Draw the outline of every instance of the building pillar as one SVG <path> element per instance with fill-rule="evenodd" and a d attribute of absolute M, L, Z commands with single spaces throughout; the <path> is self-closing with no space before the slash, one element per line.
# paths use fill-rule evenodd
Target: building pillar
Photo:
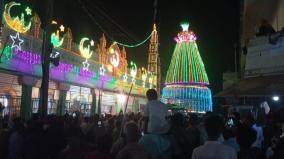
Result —
<path fill-rule="evenodd" d="M 96 90 L 95 89 L 91 89 L 92 97 L 91 112 L 90 110 L 91 116 L 94 116 L 96 112 L 97 106 Z"/>
<path fill-rule="evenodd" d="M 30 77 L 26 76 L 24 76 L 20 78 L 20 82 L 18 83 L 21 83 L 22 87 L 21 101 L 20 114 L 21 118 L 25 120 L 29 120 L 31 118 L 32 110 L 32 87 L 36 84 L 37 80 L 37 79 Z"/>
<path fill-rule="evenodd" d="M 66 100 L 67 91 L 69 91 L 70 87 L 70 85 L 68 84 L 63 83 L 59 83 L 59 98 L 58 102 L 57 109 L 56 111 L 58 116 L 63 116 L 65 112 L 65 108 Z"/>

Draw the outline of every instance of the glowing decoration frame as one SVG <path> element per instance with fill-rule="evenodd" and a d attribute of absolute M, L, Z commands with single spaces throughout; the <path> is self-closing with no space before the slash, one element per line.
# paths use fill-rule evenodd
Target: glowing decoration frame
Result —
<path fill-rule="evenodd" d="M 30 31 L 31 25 L 31 21 L 27 22 L 25 20 L 25 14 L 23 13 L 21 13 L 21 17 L 17 16 L 16 17 L 12 17 L 10 13 L 11 9 L 12 8 L 16 6 L 21 6 L 21 3 L 17 3 L 12 1 L 5 5 L 5 7 L 3 15 L 4 19 L 6 23 L 9 27 L 17 32 L 22 33 L 26 33 L 29 29 Z M 26 14 L 27 16 L 32 15 L 31 12 L 32 12 L 30 8 L 27 7 L 26 10 Z"/>
<path fill-rule="evenodd" d="M 145 87 L 146 83 L 147 75 L 147 71 L 143 66 L 141 69 L 142 75 L 141 76 L 143 83 L 143 87 Z"/>
<path fill-rule="evenodd" d="M 90 59 L 93 53 L 94 52 L 90 50 L 90 45 L 89 45 L 86 47 L 84 47 L 85 40 L 86 41 L 90 40 L 88 39 L 90 38 L 85 37 L 83 38 L 82 38 L 79 44 L 79 50 L 83 58 L 84 56 L 85 60 L 86 61 L 82 62 L 83 65 L 83 69 L 87 71 L 88 71 L 90 63 L 89 65 L 88 60 L 89 59 Z M 92 41 L 91 44 L 92 46 Z"/>
<path fill-rule="evenodd" d="M 120 51 L 117 45 L 116 44 L 112 44 L 110 48 L 109 47 L 109 52 L 111 57 L 110 58 L 110 62 L 114 68 L 117 68 L 119 66 L 120 60 Z"/>
<path fill-rule="evenodd" d="M 132 83 L 135 84 L 136 80 L 135 80 L 137 73 L 137 66 L 132 60 L 130 63 L 130 74 L 132 78 Z"/>

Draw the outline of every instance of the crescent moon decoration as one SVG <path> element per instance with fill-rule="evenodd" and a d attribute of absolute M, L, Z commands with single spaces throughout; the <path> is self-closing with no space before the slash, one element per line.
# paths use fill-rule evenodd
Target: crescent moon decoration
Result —
<path fill-rule="evenodd" d="M 4 18 L 7 25 L 12 29 L 20 33 L 24 33 L 28 31 L 31 27 L 31 21 L 27 22 L 25 22 L 25 13 L 21 13 L 20 18 L 19 16 L 13 17 L 10 14 L 11 8 L 15 6 L 21 6 L 21 3 L 11 2 L 5 5 L 5 9 L 3 15 Z M 31 12 L 32 12 L 30 8 L 28 6 L 26 9 L 26 16 L 32 15 Z"/>
<path fill-rule="evenodd" d="M 130 74 L 132 78 L 132 83 L 134 84 L 135 83 L 135 79 L 137 72 L 137 67 L 135 63 L 131 61 L 130 64 L 131 68 L 130 69 Z"/>
<path fill-rule="evenodd" d="M 93 53 L 94 52 L 90 50 L 90 45 L 89 45 L 86 47 L 84 47 L 85 40 L 86 41 L 90 39 L 88 38 L 84 37 L 86 38 L 82 38 L 79 44 L 79 50 L 83 58 L 84 57 L 86 59 L 83 63 L 83 70 L 88 70 L 88 68 L 90 64 L 88 63 L 88 59 L 91 58 L 91 57 Z M 92 41 L 91 44 L 92 46 Z"/>
<path fill-rule="evenodd" d="M 61 30 L 57 30 L 51 34 L 51 42 L 54 46 L 55 47 L 61 47 L 63 43 L 64 39 L 64 37 L 60 38 L 60 32 L 64 32 L 64 28 L 65 29 L 63 25 L 62 25 L 58 28 Z M 57 22 L 56 21 L 52 21 L 52 24 L 57 25 Z"/>
<path fill-rule="evenodd" d="M 58 31 L 57 34 L 53 33 L 51 35 L 51 43 L 55 46 L 53 47 L 58 47 L 62 46 L 64 40 L 63 36 L 60 40 L 59 33 Z"/>
<path fill-rule="evenodd" d="M 109 51 L 111 55 L 110 62 L 111 63 L 114 68 L 115 66 L 115 68 L 119 66 L 120 58 L 119 52 L 119 48 L 117 47 L 115 47 L 111 46 L 110 51 Z"/>
<path fill-rule="evenodd" d="M 89 45 L 86 47 L 84 47 L 85 40 L 86 41 L 90 39 L 88 38 L 82 38 L 79 44 L 79 49 L 81 54 L 84 58 L 88 59 L 92 56 L 93 52 L 94 51 L 90 51 L 90 45 Z"/>
<path fill-rule="evenodd" d="M 142 74 L 141 77 L 142 75 L 143 87 L 145 87 L 146 83 L 147 75 L 147 71 L 143 66 L 141 70 L 142 70 Z"/>

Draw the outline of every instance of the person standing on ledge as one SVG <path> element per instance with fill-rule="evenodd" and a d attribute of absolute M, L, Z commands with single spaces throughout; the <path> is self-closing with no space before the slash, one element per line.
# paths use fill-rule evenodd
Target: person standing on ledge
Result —
<path fill-rule="evenodd" d="M 149 89 L 146 93 L 146 94 L 148 101 L 148 102 L 145 107 L 144 114 L 145 123 L 144 128 L 145 128 L 144 133 L 155 134 L 165 134 L 167 133 L 169 129 L 169 125 L 167 119 L 168 113 L 167 106 L 163 103 L 158 100 L 158 96 L 156 90 L 154 89 Z"/>

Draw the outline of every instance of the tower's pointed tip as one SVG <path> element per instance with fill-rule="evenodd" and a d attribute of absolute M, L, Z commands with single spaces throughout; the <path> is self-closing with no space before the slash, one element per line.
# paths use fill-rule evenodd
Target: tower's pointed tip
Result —
<path fill-rule="evenodd" d="M 154 23 L 153 27 L 153 31 L 156 31 L 156 24 Z"/>
<path fill-rule="evenodd" d="M 181 22 L 180 25 L 182 27 L 183 31 L 188 31 L 188 29 L 190 25 L 191 24 L 187 21 L 183 21 L 185 22 Z"/>

